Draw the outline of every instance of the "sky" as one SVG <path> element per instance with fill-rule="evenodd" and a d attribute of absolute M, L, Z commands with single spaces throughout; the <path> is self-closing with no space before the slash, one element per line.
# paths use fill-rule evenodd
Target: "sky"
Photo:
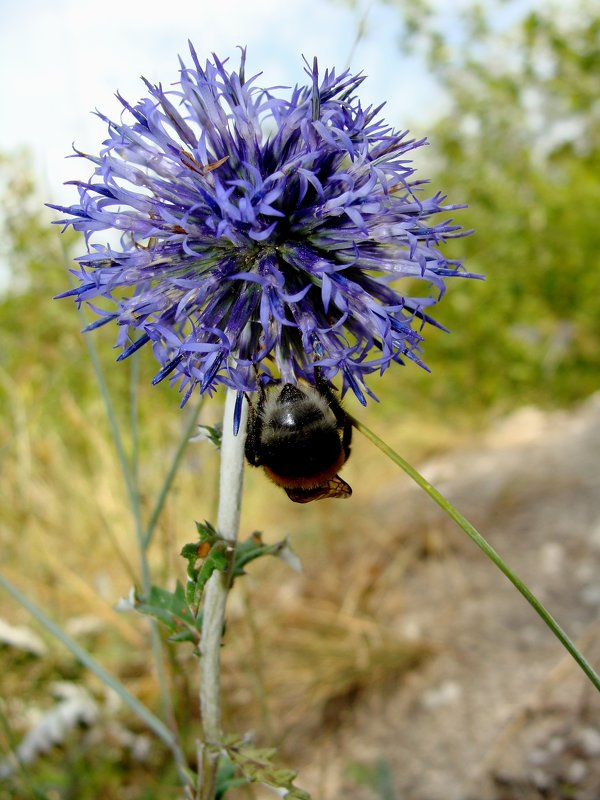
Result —
<path fill-rule="evenodd" d="M 32 165 L 44 196 L 56 202 L 74 201 L 74 188 L 61 185 L 69 178 L 89 178 L 90 164 L 76 159 L 66 159 L 72 143 L 85 152 L 97 152 L 106 132 L 106 126 L 91 113 L 95 108 L 116 119 L 122 110 L 114 95 L 116 90 L 133 103 L 146 93 L 139 76 L 166 85 L 178 79 L 178 54 L 185 56 L 191 39 L 202 61 L 214 52 L 221 58 L 230 57 L 237 67 L 240 45 L 248 45 L 247 75 L 263 72 L 262 85 L 291 85 L 305 82 L 302 57 L 318 56 L 321 68 L 332 66 L 339 70 L 349 65 L 369 77 L 359 90 L 363 103 L 387 101 L 385 116 L 394 126 L 402 129 L 438 116 L 442 99 L 421 67 L 400 55 L 398 12 L 373 0 L 356 0 L 354 4 L 340 0 L 181 0 L 174 2 L 150 0 L 20 0 L 0 0 L 0 70 L 2 98 L 0 105 L 0 152 L 7 154 L 24 145 L 32 153 Z M 356 44 L 360 20 L 366 20 L 366 35 Z"/>
<path fill-rule="evenodd" d="M 364 72 L 368 77 L 359 90 L 363 104 L 386 102 L 386 121 L 419 137 L 427 133 L 428 125 L 444 111 L 444 96 L 419 60 L 405 58 L 398 44 L 400 21 L 398 8 L 378 0 L 146 0 L 0 0 L 0 155 L 25 146 L 31 154 L 33 170 L 44 198 L 63 203 L 73 199 L 74 189 L 62 185 L 68 179 L 89 177 L 89 164 L 77 159 L 65 159 L 73 143 L 84 152 L 97 152 L 105 136 L 107 126 L 91 113 L 96 108 L 116 119 L 123 109 L 113 95 L 117 90 L 133 104 L 146 92 L 140 76 L 168 85 L 178 79 L 178 54 L 186 56 L 190 39 L 202 61 L 214 52 L 222 59 L 229 56 L 237 67 L 240 44 L 248 47 L 247 75 L 263 72 L 260 85 L 292 85 L 305 82 L 303 58 L 319 57 L 320 66 Z M 497 0 L 485 8 L 500 29 L 529 9 L 549 5 L 553 0 Z M 445 35 L 451 39 L 461 10 L 473 0 L 431 0 Z M 365 22 L 365 35 L 356 42 L 360 22 Z M 562 6 L 573 6 L 572 0 L 562 0 Z"/>

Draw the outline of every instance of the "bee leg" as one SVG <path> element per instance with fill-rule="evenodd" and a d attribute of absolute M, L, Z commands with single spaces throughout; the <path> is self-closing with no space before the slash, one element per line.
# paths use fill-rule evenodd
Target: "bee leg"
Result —
<path fill-rule="evenodd" d="M 340 421 L 336 412 L 336 408 L 343 414 L 335 391 L 327 380 L 323 376 L 320 367 L 314 366 L 315 386 L 319 393 L 326 398 L 332 409 L 336 415 L 336 420 Z"/>
<path fill-rule="evenodd" d="M 350 454 L 351 450 L 351 445 L 353 426 L 349 416 L 344 413 L 344 423 L 342 431 L 342 445 L 345 455 L 345 459 L 347 460 Z"/>
<path fill-rule="evenodd" d="M 261 387 L 258 404 L 258 409 L 248 394 L 246 394 L 246 398 L 248 405 L 248 416 L 247 433 L 245 443 L 245 457 L 252 466 L 260 466 L 259 446 L 262 432 L 262 417 L 259 410 L 264 402 L 265 396 L 264 388 Z"/>
<path fill-rule="evenodd" d="M 347 416 L 343 410 L 339 401 L 335 390 L 326 379 L 323 378 L 321 371 L 319 367 L 314 367 L 315 381 L 315 385 L 321 396 L 326 398 L 331 409 L 334 414 L 339 428 L 344 429 L 347 420 Z"/>
<path fill-rule="evenodd" d="M 344 411 L 338 399 L 337 394 L 328 381 L 323 378 L 320 367 L 314 367 L 315 381 L 315 385 L 321 395 L 326 398 L 332 411 L 335 416 L 338 428 L 342 434 L 342 445 L 345 455 L 346 461 L 350 454 L 350 447 L 352 436 L 352 424 L 349 417 Z"/>

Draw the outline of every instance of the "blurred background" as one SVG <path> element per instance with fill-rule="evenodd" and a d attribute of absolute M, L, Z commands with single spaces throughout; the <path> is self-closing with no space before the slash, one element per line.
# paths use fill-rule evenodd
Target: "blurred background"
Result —
<path fill-rule="evenodd" d="M 174 81 L 189 38 L 200 55 L 238 58 L 237 45 L 248 45 L 248 73 L 263 72 L 266 86 L 304 82 L 302 57 L 318 56 L 321 65 L 364 71 L 363 103 L 388 101 L 384 113 L 390 124 L 430 140 L 416 155 L 418 171 L 453 202 L 469 204 L 455 218 L 474 234 L 447 249 L 487 281 L 452 283 L 435 315 L 452 333 L 430 331 L 424 348 L 431 375 L 412 365 L 391 370 L 372 387 L 382 402 L 363 410 L 348 399 L 347 407 L 426 474 L 481 530 L 590 654 L 599 654 L 600 486 L 600 324 L 600 9 L 597 2 L 569 1 L 309 0 L 165 4 L 27 0 L 19 5 L 0 1 L 0 445 L 0 570 L 152 709 L 178 724 L 192 760 L 195 753 L 197 664 L 189 649 L 164 644 L 163 677 L 175 704 L 166 712 L 144 623 L 113 608 L 141 578 L 134 515 L 146 522 L 194 408 L 180 409 L 177 391 L 149 384 L 157 368 L 147 355 L 114 365 L 114 330 L 80 335 L 84 322 L 71 302 L 51 299 L 68 287 L 68 262 L 84 245 L 70 233 L 61 236 L 44 202 L 72 203 L 77 193 L 63 181 L 89 177 L 76 159 L 65 159 L 72 144 L 95 153 L 106 133 L 94 107 L 113 118 L 120 113 L 115 90 L 133 102 L 144 94 L 140 75 L 164 84 Z M 596 800 L 600 792 L 598 702 L 531 611 L 479 552 L 382 455 L 357 436 L 344 477 L 354 488 L 352 500 L 295 506 L 259 472 L 247 472 L 241 535 L 261 530 L 267 542 L 289 536 L 305 567 L 299 576 L 277 561 L 256 564 L 232 594 L 224 659 L 226 729 L 254 733 L 259 744 L 276 746 L 314 798 L 449 800 L 561 797 Z M 170 757 L 116 698 L 3 592 L 0 596 L 0 798 L 179 798 Z M 180 547 L 195 538 L 194 520 L 215 520 L 218 456 L 208 443 L 190 443 L 159 520 L 148 558 L 153 583 L 170 586 L 186 577 Z M 61 707 L 67 723 L 43 738 L 28 763 L 10 770 L 2 759 Z M 115 425 L 136 482 L 134 514 L 120 468 Z M 63 712 L 73 687 L 85 694 L 89 715 Z M 206 425 L 220 420 L 220 396 L 198 411 Z M 110 397 L 111 419 L 98 381 L 99 369 Z M 271 797 L 242 789 L 227 797 Z"/>

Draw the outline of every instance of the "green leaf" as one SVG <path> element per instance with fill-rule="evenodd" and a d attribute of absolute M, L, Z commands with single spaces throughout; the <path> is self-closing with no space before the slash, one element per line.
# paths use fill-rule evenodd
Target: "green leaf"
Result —
<path fill-rule="evenodd" d="M 233 573 L 234 577 L 244 574 L 244 568 L 247 564 L 256 559 L 263 556 L 270 555 L 280 558 L 297 571 L 301 570 L 300 561 L 286 539 L 271 545 L 264 544 L 262 540 L 262 534 L 259 532 L 254 532 L 247 540 L 238 544 L 235 551 L 233 566 Z"/>
<path fill-rule="evenodd" d="M 185 598 L 190 607 L 198 614 L 204 587 L 215 570 L 225 572 L 229 569 L 233 550 L 232 545 L 221 537 L 210 523 L 206 521 L 196 524 L 199 540 L 182 546 L 181 555 L 188 561 L 187 570 L 188 580 L 185 590 Z"/>
<path fill-rule="evenodd" d="M 286 790 L 285 797 L 291 800 L 310 800 L 310 795 L 292 784 L 296 775 L 295 771 L 275 764 L 276 749 L 270 748 L 258 748 L 238 737 L 233 736 L 225 738 L 224 749 L 227 756 L 248 782 L 258 783 Z"/>
<path fill-rule="evenodd" d="M 249 784 L 246 778 L 236 776 L 236 770 L 234 765 L 227 756 L 221 756 L 218 765 L 216 781 L 215 800 L 221 800 L 229 789 Z"/>
<path fill-rule="evenodd" d="M 213 546 L 204 560 L 198 572 L 196 583 L 196 591 L 201 592 L 214 571 L 216 570 L 224 572 L 228 569 L 230 561 L 226 554 L 227 546 L 223 540 Z"/>
<path fill-rule="evenodd" d="M 212 524 L 206 520 L 202 523 L 196 521 L 196 526 L 200 542 L 208 542 L 209 544 L 213 544 L 221 538 Z"/>
<path fill-rule="evenodd" d="M 141 598 L 134 608 L 140 613 L 152 617 L 170 629 L 172 641 L 190 641 L 195 643 L 199 642 L 200 628 L 200 622 L 189 606 L 183 585 L 178 580 L 174 593 L 153 585 L 147 598 Z"/>
<path fill-rule="evenodd" d="M 226 573 L 230 571 L 232 577 L 243 575 L 245 566 L 252 561 L 264 555 L 270 555 L 278 557 L 285 561 L 294 569 L 301 571 L 300 561 L 286 539 L 274 544 L 264 544 L 260 533 L 254 532 L 246 541 L 234 544 L 222 538 L 211 524 L 206 522 L 196 524 L 199 540 L 184 545 L 181 551 L 182 557 L 186 559 L 188 580 L 184 592 L 183 599 L 193 617 L 198 618 L 205 585 L 215 571 Z M 152 610 L 153 615 L 161 614 L 159 619 L 166 624 L 165 615 L 171 611 L 169 607 L 165 613 L 164 604 Z M 186 640 L 186 636 L 178 630 L 172 641 Z M 200 628 L 199 621 L 195 627 Z"/>
<path fill-rule="evenodd" d="M 220 449 L 222 440 L 222 427 L 220 423 L 214 426 L 202 425 L 197 425 L 197 434 L 194 436 L 192 441 L 199 442 L 203 440 L 209 441 L 218 449 Z"/>

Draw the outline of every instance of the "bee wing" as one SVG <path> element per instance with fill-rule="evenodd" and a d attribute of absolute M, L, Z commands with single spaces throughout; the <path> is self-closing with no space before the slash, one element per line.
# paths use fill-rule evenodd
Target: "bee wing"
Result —
<path fill-rule="evenodd" d="M 285 488 L 289 498 L 294 502 L 304 504 L 315 500 L 329 498 L 345 498 L 351 496 L 352 490 L 348 483 L 336 475 L 324 484 L 310 489 L 294 488 Z"/>

